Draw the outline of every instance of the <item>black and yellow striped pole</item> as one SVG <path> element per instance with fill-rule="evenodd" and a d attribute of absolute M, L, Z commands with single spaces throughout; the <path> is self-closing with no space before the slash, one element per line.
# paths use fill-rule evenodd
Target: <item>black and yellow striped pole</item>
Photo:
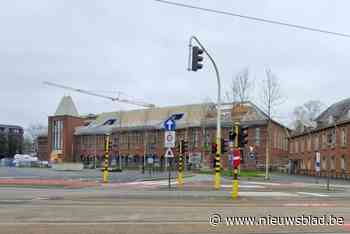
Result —
<path fill-rule="evenodd" d="M 221 138 L 219 137 L 217 137 L 216 142 L 216 146 L 215 163 L 215 182 L 214 186 L 216 190 L 220 189 L 221 185 L 221 163 L 220 159 L 221 149 Z"/>
<path fill-rule="evenodd" d="M 179 150 L 178 167 L 178 179 L 177 177 L 178 184 L 179 186 L 183 186 L 183 173 L 184 169 L 183 154 L 183 141 L 181 140 L 179 144 Z"/>
<path fill-rule="evenodd" d="M 109 165 L 109 159 L 110 143 L 110 136 L 108 133 L 105 138 L 104 147 L 104 164 L 103 177 L 103 181 L 104 183 L 108 183 L 108 179 L 109 173 L 108 169 Z"/>
<path fill-rule="evenodd" d="M 233 160 L 233 180 L 232 195 L 232 199 L 236 199 L 238 196 L 239 183 L 238 180 L 238 166 L 240 158 L 239 140 L 239 126 L 240 128 L 239 122 L 235 122 L 234 127 L 233 125 L 233 130 L 236 136 L 234 141 Z"/>

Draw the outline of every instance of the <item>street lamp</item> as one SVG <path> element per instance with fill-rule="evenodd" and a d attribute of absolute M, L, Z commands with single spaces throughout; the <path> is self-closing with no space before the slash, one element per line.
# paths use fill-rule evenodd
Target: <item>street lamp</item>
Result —
<path fill-rule="evenodd" d="M 214 185 L 215 189 L 220 189 L 221 185 L 221 178 L 220 174 L 221 166 L 220 162 L 221 146 L 221 85 L 219 73 L 217 66 L 214 60 L 202 44 L 197 37 L 191 35 L 189 42 L 189 50 L 188 71 L 197 71 L 198 69 L 202 69 L 202 64 L 200 63 L 202 60 L 199 55 L 203 52 L 208 56 L 212 63 L 214 67 L 216 73 L 218 89 L 217 90 L 217 129 L 216 140 L 217 148 L 215 160 L 216 161 L 215 165 L 215 175 L 214 179 L 215 181 Z M 200 48 L 192 46 L 192 41 L 195 40 Z M 198 51 L 199 48 L 202 51 Z M 191 60 L 192 57 L 192 62 Z"/>

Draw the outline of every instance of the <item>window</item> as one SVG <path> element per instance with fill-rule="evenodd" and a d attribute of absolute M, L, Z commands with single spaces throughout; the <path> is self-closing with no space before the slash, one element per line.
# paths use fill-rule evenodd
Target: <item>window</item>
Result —
<path fill-rule="evenodd" d="M 317 134 L 314 139 L 314 149 L 315 151 L 319 150 L 319 137 Z"/>
<path fill-rule="evenodd" d="M 345 156 L 343 155 L 340 160 L 340 164 L 341 170 L 346 170 L 346 165 Z"/>
<path fill-rule="evenodd" d="M 260 128 L 255 128 L 255 143 L 258 147 L 260 144 Z"/>
<path fill-rule="evenodd" d="M 303 153 L 304 152 L 304 148 L 305 140 L 303 139 L 301 139 L 300 146 L 300 152 Z"/>
<path fill-rule="evenodd" d="M 341 131 L 341 146 L 344 147 L 347 145 L 347 133 L 346 128 L 342 128 Z"/>
<path fill-rule="evenodd" d="M 192 133 L 192 145 L 193 147 L 197 147 L 198 145 L 198 133 L 197 129 L 194 129 Z"/>
<path fill-rule="evenodd" d="M 327 140 L 326 133 L 323 133 L 322 136 L 322 149 L 325 149 L 327 146 Z"/>
<path fill-rule="evenodd" d="M 116 121 L 116 119 L 110 119 L 106 121 L 105 121 L 103 125 L 113 125 Z"/>
<path fill-rule="evenodd" d="M 299 153 L 299 143 L 297 139 L 295 142 L 295 153 Z"/>
<path fill-rule="evenodd" d="M 327 168 L 327 162 L 325 157 L 323 156 L 321 160 L 321 164 L 322 170 L 326 170 Z"/>
<path fill-rule="evenodd" d="M 335 170 L 335 158 L 333 155 L 331 158 L 330 168 L 331 170 Z"/>
<path fill-rule="evenodd" d="M 331 146 L 334 147 L 335 147 L 336 143 L 336 130 L 333 128 L 330 132 L 330 137 L 329 141 Z"/>
<path fill-rule="evenodd" d="M 310 152 L 311 150 L 311 138 L 312 140 L 311 136 L 307 138 L 307 151 Z"/>

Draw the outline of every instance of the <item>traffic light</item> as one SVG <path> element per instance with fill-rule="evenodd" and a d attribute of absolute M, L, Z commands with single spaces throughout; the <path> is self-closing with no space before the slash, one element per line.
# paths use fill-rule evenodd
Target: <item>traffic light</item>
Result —
<path fill-rule="evenodd" d="M 234 142 L 236 137 L 236 134 L 234 130 L 233 130 L 229 132 L 229 140 L 230 142 Z"/>
<path fill-rule="evenodd" d="M 228 152 L 229 145 L 229 141 L 226 139 L 221 139 L 221 153 L 223 154 L 227 152 Z"/>
<path fill-rule="evenodd" d="M 212 153 L 215 154 L 217 153 L 217 144 L 216 143 L 212 143 Z"/>
<path fill-rule="evenodd" d="M 242 125 L 239 129 L 239 146 L 240 148 L 244 148 L 245 146 L 248 142 L 247 138 L 248 136 L 248 130 L 247 132 L 248 127 L 242 127 Z"/>
<path fill-rule="evenodd" d="M 180 144 L 181 144 L 180 148 L 181 150 L 181 154 L 183 154 L 187 152 L 188 152 L 188 142 L 184 140 L 182 140 Z"/>
<path fill-rule="evenodd" d="M 200 55 L 203 54 L 203 50 L 201 49 L 197 46 L 193 46 L 192 49 L 192 71 L 196 71 L 200 69 L 202 69 L 203 65 L 201 62 L 203 61 L 203 56 Z"/>

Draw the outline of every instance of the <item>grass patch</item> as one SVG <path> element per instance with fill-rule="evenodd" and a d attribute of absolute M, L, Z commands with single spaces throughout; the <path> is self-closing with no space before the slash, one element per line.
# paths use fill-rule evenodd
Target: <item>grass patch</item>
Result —
<path fill-rule="evenodd" d="M 241 178 L 242 177 L 263 177 L 265 175 L 262 171 L 252 170 L 241 170 L 239 174 Z M 200 171 L 197 173 L 204 174 L 212 174 L 214 173 L 213 169 L 204 169 Z M 231 177 L 233 176 L 233 170 L 226 170 L 222 172 L 223 177 L 224 176 Z"/>

